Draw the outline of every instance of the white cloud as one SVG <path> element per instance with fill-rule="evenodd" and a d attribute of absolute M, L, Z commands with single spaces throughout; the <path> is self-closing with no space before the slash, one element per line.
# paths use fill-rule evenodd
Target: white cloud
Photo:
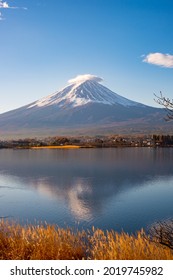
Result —
<path fill-rule="evenodd" d="M 156 53 L 151 53 L 144 57 L 143 62 L 150 63 L 148 64 L 153 64 L 159 66 L 167 68 L 173 68 L 173 55 L 168 54 Z"/>
<path fill-rule="evenodd" d="M 23 9 L 27 10 L 27 8 L 25 7 L 9 6 L 10 5 L 6 2 L 8 1 L 0 0 L 0 9 Z M 0 20 L 3 20 L 4 19 L 1 12 L 0 13 Z"/>
<path fill-rule="evenodd" d="M 72 84 L 73 83 L 78 83 L 83 82 L 89 80 L 95 81 L 98 82 L 102 82 L 103 80 L 103 79 L 97 76 L 95 76 L 90 74 L 86 74 L 84 75 L 78 75 L 78 76 L 74 78 L 69 80 L 68 83 Z"/>
<path fill-rule="evenodd" d="M 7 2 L 5 2 L 2 0 L 0 0 L 0 7 L 1 9 L 10 8 Z"/>
<path fill-rule="evenodd" d="M 0 20 L 3 20 L 2 13 L 0 11 Z"/>

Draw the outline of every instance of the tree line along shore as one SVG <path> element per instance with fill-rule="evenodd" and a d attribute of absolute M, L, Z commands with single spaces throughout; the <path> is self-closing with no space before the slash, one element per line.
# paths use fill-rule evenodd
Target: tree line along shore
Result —
<path fill-rule="evenodd" d="M 54 149 L 62 148 L 66 149 L 67 148 L 95 148 L 118 147 L 173 147 L 173 135 L 146 135 L 126 136 L 118 135 L 102 136 L 98 135 L 93 137 L 86 136 L 76 137 L 68 137 L 60 136 L 48 137 L 40 139 L 36 138 L 13 139 L 7 140 L 0 140 L 0 148 L 38 148 L 50 148 Z"/>

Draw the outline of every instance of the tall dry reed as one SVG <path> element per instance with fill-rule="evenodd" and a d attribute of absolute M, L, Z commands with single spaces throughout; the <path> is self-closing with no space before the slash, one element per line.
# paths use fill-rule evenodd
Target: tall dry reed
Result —
<path fill-rule="evenodd" d="M 151 259 L 160 260 L 158 259 L 173 260 L 173 255 L 172 250 L 158 243 L 151 242 L 145 233 L 141 231 L 136 235 L 129 235 L 125 233 L 119 234 L 113 231 L 102 232 L 102 230 L 96 229 L 84 231 L 74 231 L 69 228 L 65 229 L 59 228 L 54 225 L 43 224 L 37 225 L 29 225 L 24 227 L 16 223 L 2 220 L 0 222 L 0 260 L 74 260 L 88 259 L 105 260 L 122 260 L 139 259 L 144 260 Z"/>

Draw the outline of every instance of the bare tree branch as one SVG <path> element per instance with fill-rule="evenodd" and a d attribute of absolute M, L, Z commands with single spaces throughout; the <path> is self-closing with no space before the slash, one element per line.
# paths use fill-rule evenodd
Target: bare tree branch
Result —
<path fill-rule="evenodd" d="M 170 248 L 171 249 L 173 249 L 173 219 L 169 220 L 168 220 L 160 222 L 155 223 L 150 229 L 149 232 L 150 237 L 150 241 L 162 244 L 163 245 Z"/>
<path fill-rule="evenodd" d="M 164 96 L 163 95 L 161 91 L 160 92 L 160 96 L 159 96 L 155 94 L 153 95 L 157 98 L 154 98 L 154 101 L 160 105 L 162 105 L 165 109 L 167 113 L 166 117 L 165 118 L 166 121 L 172 120 L 173 118 L 173 98 L 172 100 Z"/>

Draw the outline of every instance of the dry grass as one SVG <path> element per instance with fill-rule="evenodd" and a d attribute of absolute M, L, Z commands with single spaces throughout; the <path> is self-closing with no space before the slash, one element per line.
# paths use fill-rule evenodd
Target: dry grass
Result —
<path fill-rule="evenodd" d="M 92 242 L 94 245 L 92 249 L 92 259 L 113 260 L 117 259 L 118 260 L 169 260 L 173 259 L 173 253 L 170 249 L 163 246 L 158 243 L 156 243 L 149 241 L 149 237 L 145 234 L 143 230 L 142 230 L 135 235 L 131 235 L 124 233 L 119 234 L 113 231 L 108 232 L 104 233 L 100 230 L 96 230 L 93 235 Z"/>
<path fill-rule="evenodd" d="M 32 147 L 32 149 L 76 149 L 81 148 L 81 146 L 75 145 L 61 145 L 63 146 L 59 145 L 57 146 L 44 146 L 36 147 Z"/>
<path fill-rule="evenodd" d="M 66 260 L 64 259 L 72 260 L 88 259 L 105 260 L 116 260 L 114 259 L 122 260 L 139 259 L 144 260 L 151 259 L 160 260 L 158 259 L 171 260 L 173 259 L 172 250 L 162 245 L 149 241 L 149 239 L 143 231 L 138 232 L 136 236 L 123 233 L 119 234 L 113 231 L 107 231 L 105 234 L 102 230 L 96 229 L 89 231 L 79 231 L 75 232 L 71 229 L 62 229 L 55 226 L 46 224 L 33 226 L 29 225 L 25 227 L 15 223 L 11 223 L 7 221 L 1 220 L 0 223 L 0 260 Z"/>

